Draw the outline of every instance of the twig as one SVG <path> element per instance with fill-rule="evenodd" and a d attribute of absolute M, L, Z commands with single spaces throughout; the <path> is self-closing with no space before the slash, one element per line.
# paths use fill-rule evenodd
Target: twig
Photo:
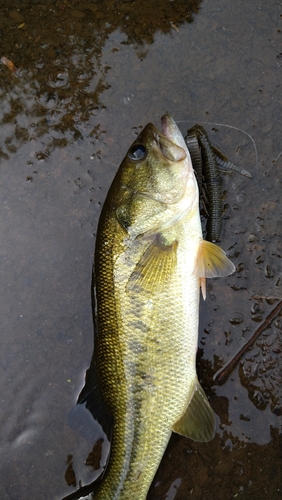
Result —
<path fill-rule="evenodd" d="M 242 347 L 232 359 L 224 365 L 221 369 L 217 371 L 213 377 L 214 382 L 218 384 L 223 384 L 227 379 L 234 369 L 242 356 L 248 349 L 256 340 L 265 328 L 272 320 L 280 310 L 282 306 L 282 300 L 280 300 L 273 310 L 269 314 L 264 321 L 258 328 L 247 342 Z"/>

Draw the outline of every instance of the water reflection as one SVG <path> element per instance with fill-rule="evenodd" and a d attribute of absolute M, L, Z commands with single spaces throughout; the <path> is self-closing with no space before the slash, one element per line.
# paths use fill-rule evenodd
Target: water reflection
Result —
<path fill-rule="evenodd" d="M 176 9 L 174 1 L 155 0 L 138 6 L 130 1 L 79 2 L 75 1 L 63 1 L 55 3 L 49 0 L 44 5 L 15 2 L 11 11 L 9 4 L 1 6 L 7 13 L 2 29 L 2 54 L 9 56 L 11 64 L 15 64 L 18 69 L 15 73 L 8 66 L 0 65 L 0 72 L 2 79 L 2 94 L 0 98 L 2 120 L 6 125 L 1 156 L 6 159 L 26 142 L 40 137 L 44 138 L 45 148 L 51 152 L 56 147 L 61 147 L 85 137 L 85 133 L 82 123 L 88 123 L 88 131 L 86 137 L 90 139 L 94 129 L 97 141 L 100 136 L 97 130 L 99 123 L 95 118 L 106 105 L 103 101 L 103 92 L 109 88 L 106 75 L 112 68 L 101 61 L 104 45 L 111 37 L 116 45 L 111 52 L 119 52 L 118 44 L 132 45 L 142 60 L 148 51 L 145 47 L 153 43 L 156 32 L 169 33 L 185 23 L 192 22 L 194 14 L 198 13 L 201 0 L 178 1 Z M 13 51 L 8 41 L 12 29 L 13 35 Z"/>

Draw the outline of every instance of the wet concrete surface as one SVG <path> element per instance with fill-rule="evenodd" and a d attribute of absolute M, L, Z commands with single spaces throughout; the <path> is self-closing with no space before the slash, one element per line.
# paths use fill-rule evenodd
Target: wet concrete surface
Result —
<path fill-rule="evenodd" d="M 281 265 L 281 63 L 282 9 L 279 1 L 198 2 L 170 1 L 135 2 L 127 1 L 16 1 L 1 1 L 0 14 L 1 53 L 0 76 L 0 187 L 2 208 L 0 222 L 1 295 L 0 410 L 0 495 L 3 500 L 60 499 L 99 474 L 99 463 L 86 461 L 99 435 L 86 416 L 72 414 L 93 351 L 93 333 L 90 286 L 96 228 L 101 207 L 111 181 L 130 144 L 143 126 L 152 121 L 158 127 L 162 113 L 170 112 L 184 132 L 196 122 L 204 125 L 213 143 L 222 149 L 232 161 L 252 172 L 253 180 L 228 172 L 223 175 L 224 217 L 221 244 L 236 265 L 236 273 L 225 279 L 209 280 L 207 299 L 200 307 L 198 374 L 217 416 L 217 432 L 214 440 L 206 444 L 195 443 L 176 435 L 172 437 L 147 499 L 185 500 L 240 499 L 278 499 L 281 495 L 281 351 L 281 309 L 264 330 L 222 386 L 213 381 L 214 374 L 232 358 L 281 299 L 282 286 Z"/>

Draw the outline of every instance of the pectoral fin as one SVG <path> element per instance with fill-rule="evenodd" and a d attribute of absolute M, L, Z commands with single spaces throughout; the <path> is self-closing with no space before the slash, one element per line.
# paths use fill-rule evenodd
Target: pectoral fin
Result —
<path fill-rule="evenodd" d="M 173 432 L 178 433 L 196 441 L 205 442 L 209 441 L 214 437 L 215 431 L 215 418 L 214 413 L 200 384 L 197 378 L 195 383 L 194 392 L 192 397 L 185 412 L 179 420 L 172 427 Z"/>
<path fill-rule="evenodd" d="M 234 265 L 227 257 L 225 252 L 217 245 L 206 240 L 202 240 L 199 247 L 197 259 L 196 270 L 197 275 L 201 278 L 205 277 L 209 278 L 226 276 L 232 274 L 236 269 Z"/>
<path fill-rule="evenodd" d="M 201 277 L 200 280 L 200 285 L 202 293 L 203 298 L 205 301 L 206 297 L 206 277 Z"/>
<path fill-rule="evenodd" d="M 177 240 L 167 245 L 161 234 L 157 234 L 154 240 L 145 251 L 130 277 L 127 288 L 131 290 L 136 287 L 140 287 L 144 290 L 147 290 L 151 292 L 159 291 L 167 282 L 175 268 L 177 256 Z"/>

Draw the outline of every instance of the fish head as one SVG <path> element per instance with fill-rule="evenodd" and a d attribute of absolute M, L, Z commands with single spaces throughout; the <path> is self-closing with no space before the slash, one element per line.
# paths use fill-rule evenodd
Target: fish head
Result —
<path fill-rule="evenodd" d="M 122 163 L 117 176 L 116 185 L 119 187 L 116 200 L 116 215 L 120 222 L 133 237 L 158 231 L 172 224 L 184 214 L 192 206 L 198 203 L 198 189 L 189 152 L 181 133 L 174 121 L 168 114 L 162 118 L 162 131 L 160 132 L 153 124 L 148 123 L 130 147 Z"/>

